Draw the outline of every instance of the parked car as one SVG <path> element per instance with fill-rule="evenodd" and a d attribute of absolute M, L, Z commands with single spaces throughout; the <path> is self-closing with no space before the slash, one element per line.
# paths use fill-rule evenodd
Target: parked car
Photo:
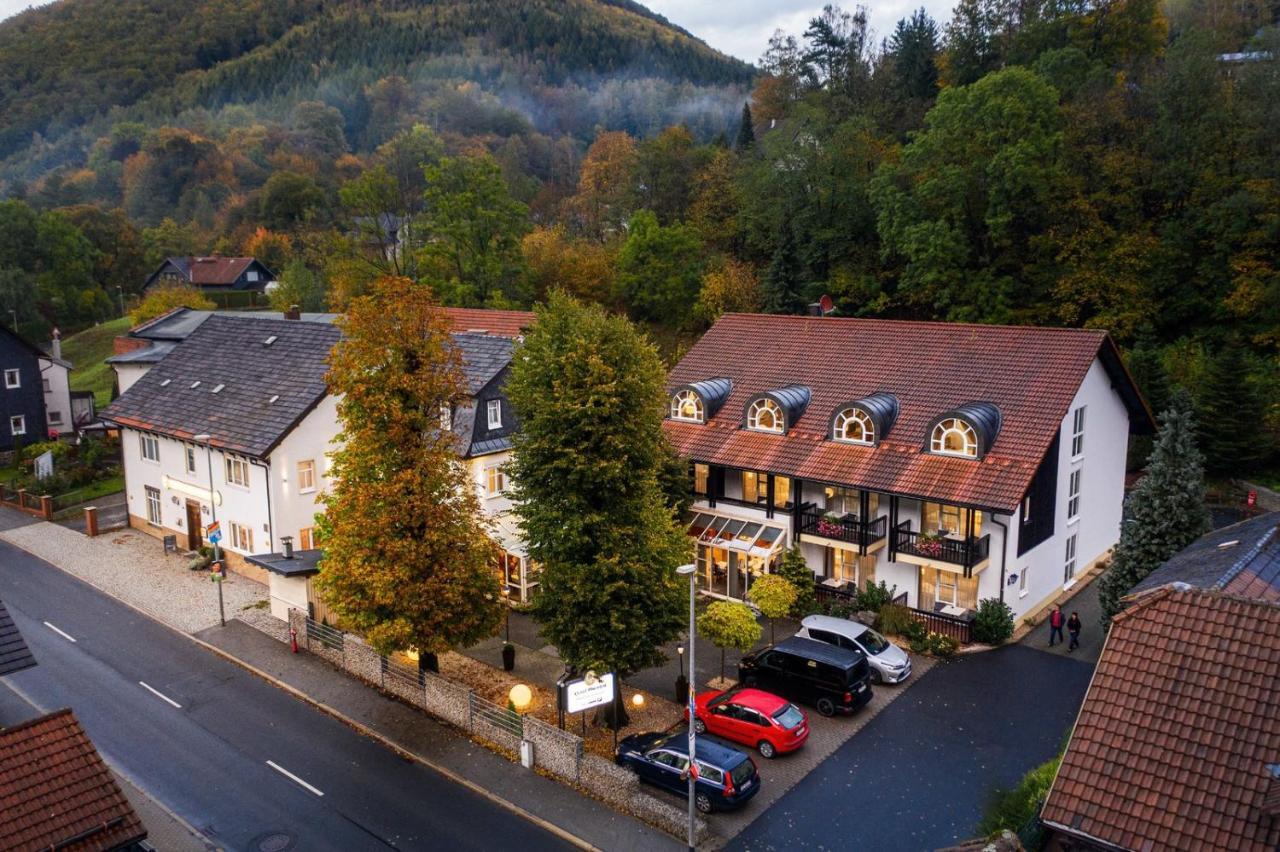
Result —
<path fill-rule="evenodd" d="M 792 703 L 775 695 L 754 688 L 736 688 L 725 692 L 711 691 L 696 696 L 696 714 L 694 725 L 696 733 L 707 732 L 756 749 L 763 758 L 772 759 L 776 754 L 794 751 L 804 744 L 810 734 L 806 715 Z M 684 715 L 688 722 L 688 708 Z"/>
<path fill-rule="evenodd" d="M 870 700 L 872 692 L 869 682 L 869 667 L 863 652 L 805 638 L 794 637 L 743 658 L 739 665 L 739 680 L 743 685 L 752 686 L 813 706 L 824 716 L 855 712 Z"/>
<path fill-rule="evenodd" d="M 709 740 L 699 739 L 696 744 L 697 778 L 695 789 L 695 807 L 704 814 L 716 810 L 732 810 L 741 806 L 759 791 L 760 781 L 756 766 L 748 755 L 732 747 Z M 616 759 L 618 764 L 632 769 L 643 780 L 686 797 L 688 792 L 688 733 L 668 734 L 651 732 L 629 735 L 620 742 Z"/>
<path fill-rule="evenodd" d="M 803 619 L 801 629 L 794 635 L 864 652 L 870 667 L 870 672 L 873 683 L 895 684 L 906 680 L 911 674 L 910 656 L 903 650 L 869 627 L 858 622 L 824 615 L 810 615 Z"/>

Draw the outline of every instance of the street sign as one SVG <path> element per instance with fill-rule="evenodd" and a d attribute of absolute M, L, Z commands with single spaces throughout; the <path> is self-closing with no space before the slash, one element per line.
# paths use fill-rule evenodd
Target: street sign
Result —
<path fill-rule="evenodd" d="M 207 538 L 212 538 L 212 536 L 220 534 L 220 525 L 218 521 L 213 521 L 205 527 L 205 534 Z"/>
<path fill-rule="evenodd" d="M 614 673 L 607 673 L 590 680 L 585 678 L 565 683 L 566 708 L 569 713 L 577 713 L 595 707 L 610 703 L 613 699 L 614 691 Z"/>
<path fill-rule="evenodd" d="M 211 544 L 216 544 L 220 542 L 222 538 L 222 534 L 218 531 L 215 531 L 207 536 L 208 540 Z"/>

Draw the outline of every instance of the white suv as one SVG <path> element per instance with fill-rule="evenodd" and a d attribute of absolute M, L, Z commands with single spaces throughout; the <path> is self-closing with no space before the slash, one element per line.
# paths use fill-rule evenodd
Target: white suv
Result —
<path fill-rule="evenodd" d="M 804 618 L 797 636 L 861 651 L 865 654 L 868 661 L 873 682 L 878 683 L 896 684 L 906 680 L 912 674 L 909 655 L 874 630 L 858 622 L 824 615 L 811 615 Z"/>

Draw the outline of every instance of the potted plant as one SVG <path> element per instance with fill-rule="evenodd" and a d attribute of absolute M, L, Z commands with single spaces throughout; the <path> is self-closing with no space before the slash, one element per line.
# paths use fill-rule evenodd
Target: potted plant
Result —
<path fill-rule="evenodd" d="M 514 644 L 508 641 L 504 641 L 502 649 L 502 658 L 504 671 L 510 672 L 514 669 L 516 652 Z"/>
<path fill-rule="evenodd" d="M 844 531 L 844 526 L 840 522 L 839 518 L 833 513 L 828 512 L 818 520 L 816 527 L 817 534 L 828 537 L 839 537 Z"/>
<path fill-rule="evenodd" d="M 919 554 L 936 557 L 941 555 L 943 550 L 943 543 L 940 535 L 922 532 L 917 538 L 915 548 Z"/>

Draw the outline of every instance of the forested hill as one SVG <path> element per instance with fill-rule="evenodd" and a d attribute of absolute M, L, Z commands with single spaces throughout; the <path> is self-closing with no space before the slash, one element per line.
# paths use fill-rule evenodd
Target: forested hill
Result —
<path fill-rule="evenodd" d="M 356 150 L 381 142 L 366 132 L 372 108 L 364 90 L 389 74 L 405 78 L 421 98 L 445 101 L 425 106 L 443 127 L 454 120 L 463 134 L 494 132 L 505 135 L 522 120 L 542 132 L 590 139 L 596 124 L 643 134 L 689 116 L 704 124 L 693 129 L 714 135 L 736 113 L 753 71 L 629 0 L 172 0 L 63 0 L 0 23 L 0 158 L 6 158 L 2 179 L 30 182 L 56 166 L 83 161 L 93 140 L 121 119 L 152 125 L 189 122 L 237 104 L 260 116 L 280 113 L 299 100 L 316 99 L 337 107 L 344 115 L 346 136 Z M 456 101 L 459 85 L 468 83 L 462 99 L 480 103 L 479 114 Z"/>

